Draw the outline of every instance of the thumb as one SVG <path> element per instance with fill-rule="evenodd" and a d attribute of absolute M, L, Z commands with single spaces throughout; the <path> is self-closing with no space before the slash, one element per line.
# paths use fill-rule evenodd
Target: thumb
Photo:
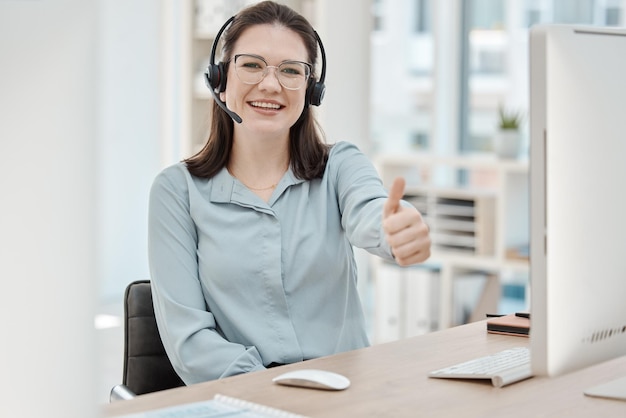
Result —
<path fill-rule="evenodd" d="M 405 185 L 405 179 L 402 177 L 396 177 L 389 191 L 389 196 L 384 206 L 383 213 L 383 218 L 386 218 L 394 213 L 398 210 L 400 205 L 400 201 L 404 195 Z"/>

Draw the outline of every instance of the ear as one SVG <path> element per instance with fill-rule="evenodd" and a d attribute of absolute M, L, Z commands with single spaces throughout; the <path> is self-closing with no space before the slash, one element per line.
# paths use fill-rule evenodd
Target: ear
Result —
<path fill-rule="evenodd" d="M 223 102 L 227 101 L 226 100 L 225 92 L 220 92 L 219 95 L 221 101 Z"/>

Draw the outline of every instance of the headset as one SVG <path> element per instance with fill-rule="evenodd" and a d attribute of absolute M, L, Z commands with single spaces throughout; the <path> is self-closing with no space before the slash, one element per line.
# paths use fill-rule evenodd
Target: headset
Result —
<path fill-rule="evenodd" d="M 224 110 L 236 123 L 242 123 L 241 117 L 234 112 L 227 108 L 226 103 L 220 99 L 219 93 L 224 92 L 226 88 L 227 76 L 227 71 L 226 66 L 223 62 L 215 63 L 215 56 L 218 43 L 222 34 L 228 26 L 232 23 L 236 16 L 231 16 L 223 25 L 217 33 L 212 48 L 210 58 L 210 62 L 204 73 L 205 83 L 210 90 L 218 106 Z M 325 87 L 324 83 L 326 70 L 326 59 L 324 47 L 318 33 L 314 31 L 315 36 L 321 52 L 322 67 L 319 81 L 311 75 L 307 87 L 305 98 L 305 108 L 310 105 L 319 106 L 323 99 L 325 92 Z"/>

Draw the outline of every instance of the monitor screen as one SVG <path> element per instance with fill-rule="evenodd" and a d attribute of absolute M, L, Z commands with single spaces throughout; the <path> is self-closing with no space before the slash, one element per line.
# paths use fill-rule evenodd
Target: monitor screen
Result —
<path fill-rule="evenodd" d="M 530 247 L 531 357 L 534 375 L 556 376 L 626 354 L 626 29 L 589 27 L 568 25 L 539 25 L 530 29 L 530 123 L 531 135 L 530 158 Z"/>

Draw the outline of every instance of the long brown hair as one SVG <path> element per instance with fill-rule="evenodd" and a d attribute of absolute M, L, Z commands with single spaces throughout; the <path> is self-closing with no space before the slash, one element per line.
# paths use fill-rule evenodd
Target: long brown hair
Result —
<path fill-rule="evenodd" d="M 299 34 L 303 40 L 309 57 L 309 62 L 313 64 L 312 79 L 316 66 L 318 45 L 314 30 L 308 21 L 289 7 L 270 1 L 264 1 L 244 9 L 237 15 L 223 37 L 223 63 L 230 60 L 234 44 L 244 31 L 253 25 L 268 24 L 279 24 Z M 291 168 L 298 178 L 308 180 L 322 177 L 328 157 L 329 147 L 324 141 L 322 131 L 309 105 L 305 104 L 303 112 L 299 119 L 290 129 L 289 151 Z M 191 175 L 203 178 L 211 178 L 228 164 L 231 153 L 234 129 L 231 117 L 215 104 L 212 108 L 211 128 L 207 142 L 198 153 L 184 161 Z"/>

